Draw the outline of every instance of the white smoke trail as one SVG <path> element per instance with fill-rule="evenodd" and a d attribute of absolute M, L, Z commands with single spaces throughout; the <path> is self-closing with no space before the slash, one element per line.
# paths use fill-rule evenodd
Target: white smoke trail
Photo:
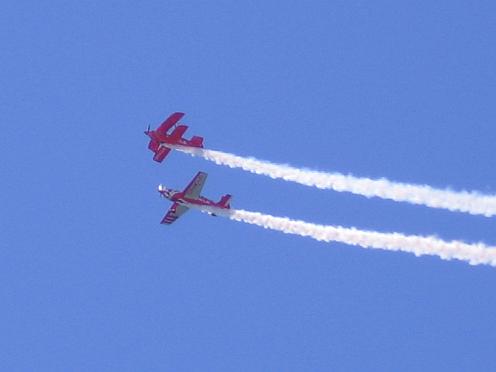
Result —
<path fill-rule="evenodd" d="M 455 259 L 468 262 L 472 265 L 484 264 L 496 267 L 496 247 L 491 247 L 481 243 L 471 244 L 458 241 L 444 241 L 432 236 L 425 236 L 405 235 L 398 233 L 387 233 L 359 230 L 355 228 L 347 228 L 339 226 L 319 225 L 298 220 L 294 220 L 284 217 L 279 217 L 242 210 L 226 210 L 214 208 L 190 206 L 206 212 L 224 216 L 234 220 L 243 222 L 286 233 L 307 237 L 326 242 L 338 242 L 368 248 L 407 252 L 415 254 L 416 256 L 427 255 L 439 256 L 443 260 Z"/>
<path fill-rule="evenodd" d="M 184 147 L 172 146 L 176 149 L 194 156 L 200 156 L 219 165 L 224 165 L 233 168 L 239 168 L 256 174 L 265 175 L 275 179 L 281 179 L 323 189 L 330 189 L 340 192 L 348 192 L 368 197 L 376 197 L 414 204 L 424 205 L 433 208 L 444 209 L 489 217 L 496 215 L 496 196 L 480 194 L 476 192 L 457 191 L 436 189 L 426 185 L 419 185 L 393 182 L 384 178 L 378 179 L 361 178 L 337 173 L 330 173 L 296 168 L 288 165 L 276 164 L 256 159 L 251 157 L 247 158 L 228 153 L 212 150 Z"/>

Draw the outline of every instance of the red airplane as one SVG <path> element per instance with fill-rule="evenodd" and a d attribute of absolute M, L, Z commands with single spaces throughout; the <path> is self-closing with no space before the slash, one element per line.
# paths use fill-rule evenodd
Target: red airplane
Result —
<path fill-rule="evenodd" d="M 189 140 L 182 138 L 183 135 L 188 128 L 186 125 L 177 125 L 177 124 L 185 114 L 180 112 L 176 112 L 171 115 L 155 130 L 150 130 L 150 125 L 144 133 L 151 138 L 148 147 L 155 154 L 153 160 L 161 163 L 171 150 L 171 148 L 166 145 L 176 145 L 192 147 L 203 148 L 203 137 L 194 136 Z M 166 133 L 173 127 L 175 128 L 170 133 Z"/>
<path fill-rule="evenodd" d="M 230 203 L 232 196 L 228 194 L 222 196 L 219 202 L 214 202 L 200 195 L 202 189 L 207 178 L 207 174 L 203 172 L 198 172 L 197 174 L 189 184 L 183 191 L 172 190 L 159 185 L 158 190 L 162 197 L 172 200 L 173 204 L 162 220 L 160 224 L 171 224 L 175 221 L 191 207 L 210 207 L 228 210 L 230 209 Z M 211 214 L 215 216 L 214 212 L 209 214 Z"/>

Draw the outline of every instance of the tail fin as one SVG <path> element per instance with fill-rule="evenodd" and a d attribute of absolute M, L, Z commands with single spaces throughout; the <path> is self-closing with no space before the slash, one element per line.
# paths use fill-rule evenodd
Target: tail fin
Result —
<path fill-rule="evenodd" d="M 230 209 L 230 203 L 233 195 L 227 194 L 223 196 L 222 197 L 220 200 L 217 204 L 220 208 L 223 208 Z"/>
<path fill-rule="evenodd" d="M 190 142 L 191 146 L 196 147 L 203 148 L 203 137 L 197 136 L 193 136 L 189 142 Z"/>

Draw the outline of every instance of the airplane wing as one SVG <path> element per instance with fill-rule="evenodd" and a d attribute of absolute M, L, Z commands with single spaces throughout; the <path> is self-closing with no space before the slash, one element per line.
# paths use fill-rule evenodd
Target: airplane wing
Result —
<path fill-rule="evenodd" d="M 184 196 L 189 198 L 193 198 L 194 199 L 199 197 L 207 177 L 207 173 L 202 172 L 198 172 L 197 174 L 190 183 L 185 189 L 184 192 Z"/>
<path fill-rule="evenodd" d="M 170 135 L 170 139 L 176 141 L 180 139 L 181 139 L 188 127 L 184 125 L 179 125 L 174 129 Z"/>
<path fill-rule="evenodd" d="M 171 224 L 174 222 L 190 208 L 184 206 L 177 203 L 174 203 L 169 210 L 162 220 L 160 224 Z"/>
<path fill-rule="evenodd" d="M 159 127 L 156 131 L 160 133 L 161 134 L 166 135 L 168 130 L 178 122 L 185 114 L 180 112 L 176 112 L 169 116 Z"/>
<path fill-rule="evenodd" d="M 162 162 L 171 150 L 171 149 L 164 146 L 160 147 L 158 147 L 153 158 L 153 160 L 157 161 L 158 162 Z"/>

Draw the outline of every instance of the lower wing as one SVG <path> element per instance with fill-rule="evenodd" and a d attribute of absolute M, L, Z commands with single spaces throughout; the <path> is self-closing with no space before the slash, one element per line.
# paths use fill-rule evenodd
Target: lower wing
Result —
<path fill-rule="evenodd" d="M 171 149 L 164 146 L 161 147 L 158 147 L 158 148 L 155 152 L 153 159 L 154 160 L 161 163 L 171 150 Z"/>
<path fill-rule="evenodd" d="M 190 208 L 184 206 L 177 203 L 174 203 L 169 210 L 162 220 L 160 224 L 171 224 L 174 222 Z"/>

